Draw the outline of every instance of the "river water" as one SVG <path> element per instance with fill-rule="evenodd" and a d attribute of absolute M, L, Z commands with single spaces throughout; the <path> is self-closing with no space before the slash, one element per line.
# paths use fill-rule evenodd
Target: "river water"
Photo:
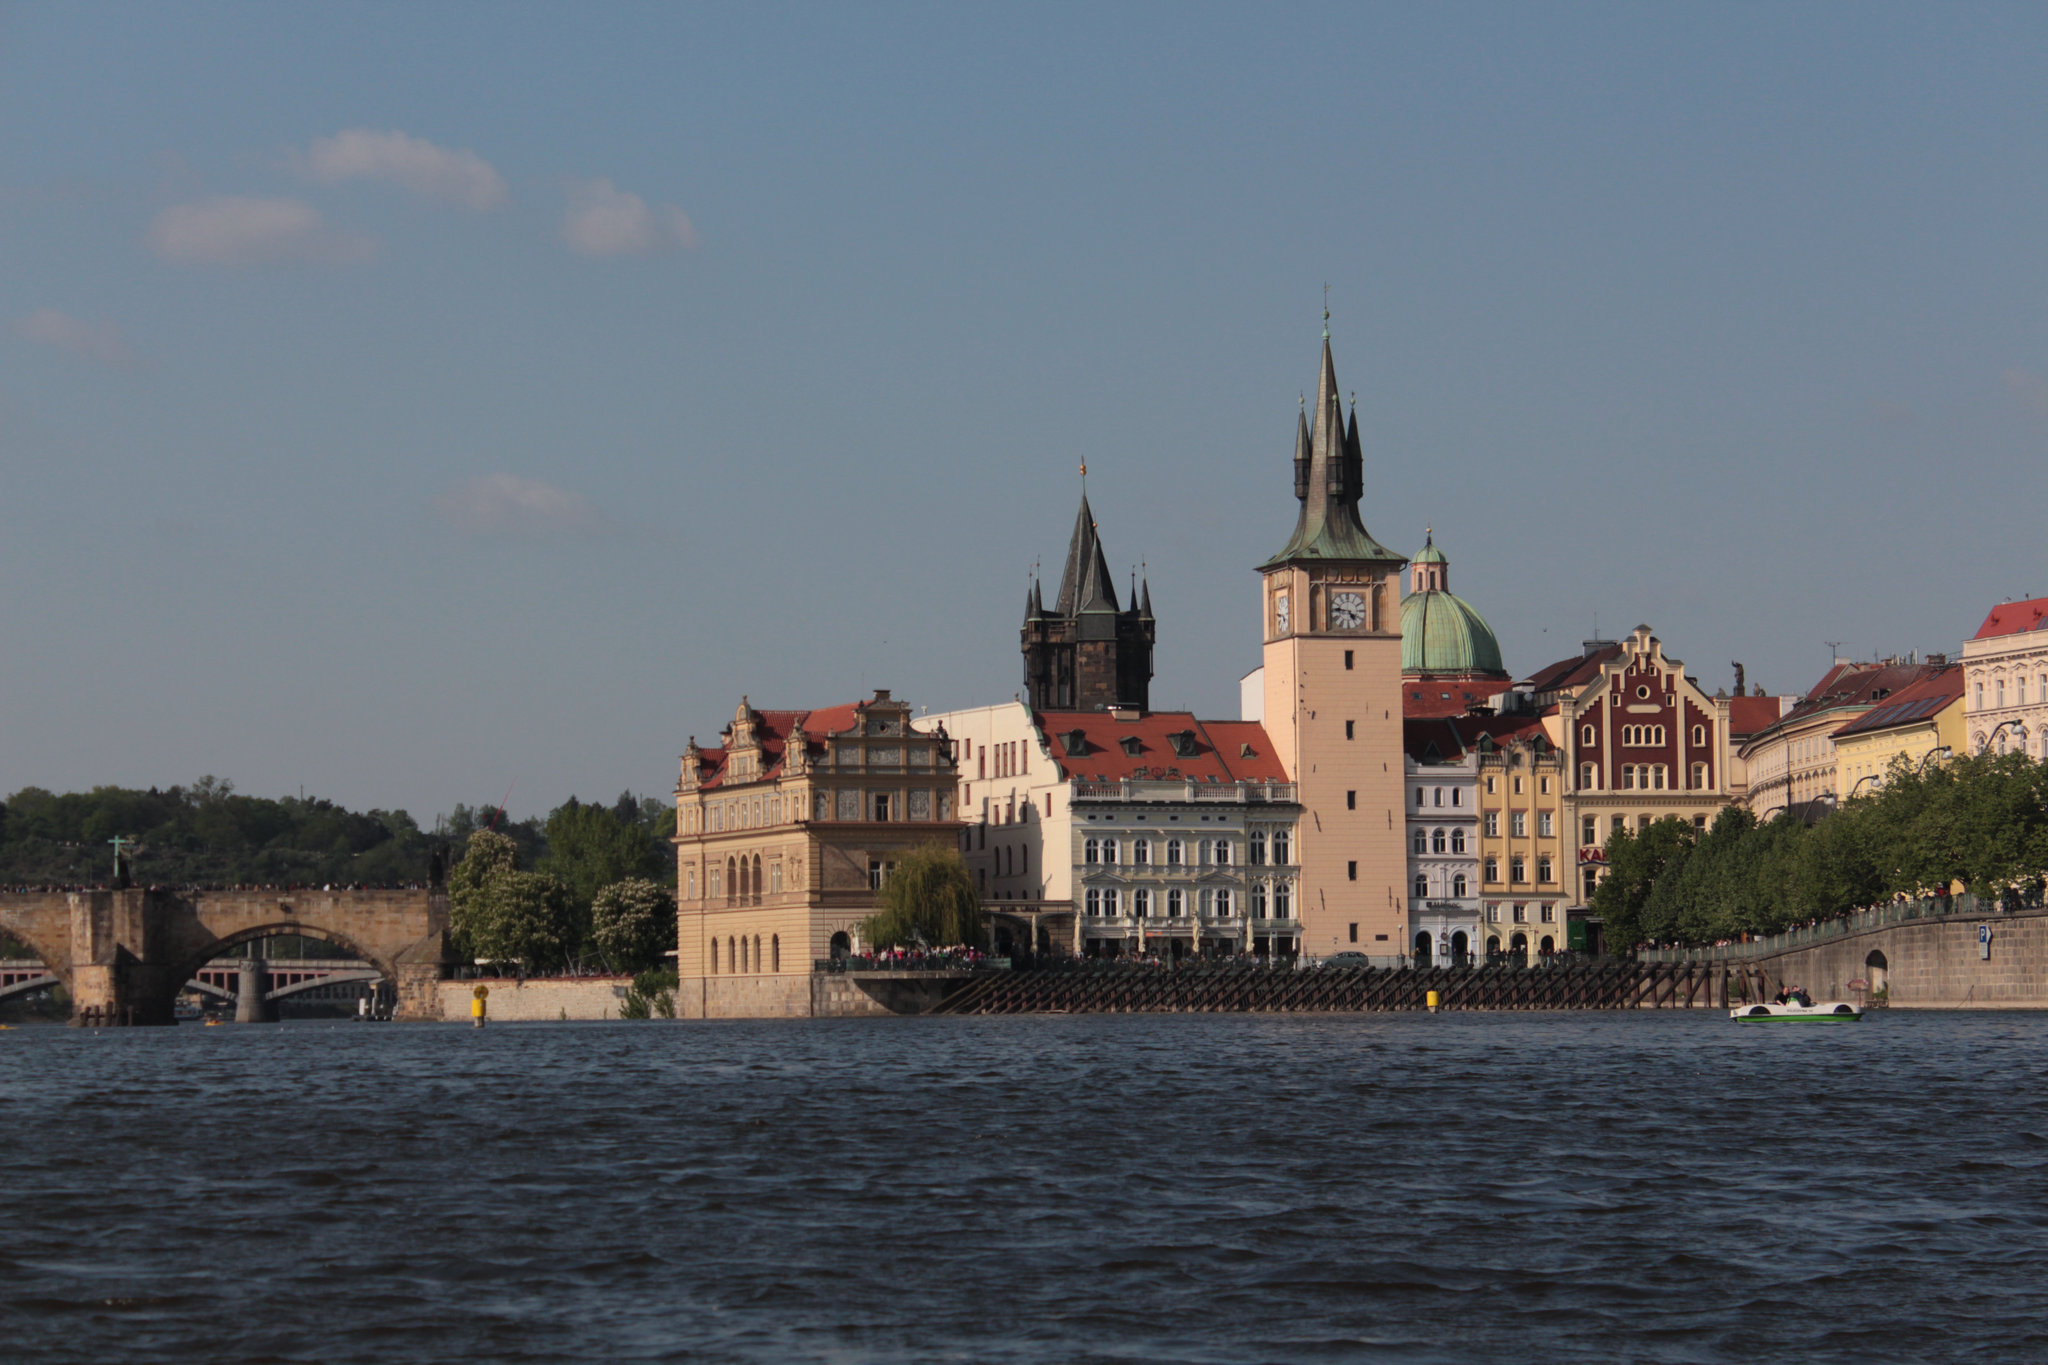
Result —
<path fill-rule="evenodd" d="M 317 1023 L 153 1030 L 15 1029 L 0 1039 L 0 1138 L 6 1215 L 0 1253 L 0 1357 L 28 1361 L 1215 1361 L 2037 1361 L 2048 1359 L 2048 1015 L 1890 1013 L 1848 1027 L 1736 1026 L 1714 1013 L 1299 1016 L 1068 1016 L 741 1023 L 444 1026 Z"/>

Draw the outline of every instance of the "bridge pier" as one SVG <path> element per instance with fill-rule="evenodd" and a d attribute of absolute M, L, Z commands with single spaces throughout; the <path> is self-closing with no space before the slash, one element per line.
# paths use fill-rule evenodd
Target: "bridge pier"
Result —
<path fill-rule="evenodd" d="M 272 1021 L 273 1013 L 265 999 L 266 977 L 261 959 L 251 956 L 241 963 L 238 975 L 235 1023 L 259 1023 Z"/>

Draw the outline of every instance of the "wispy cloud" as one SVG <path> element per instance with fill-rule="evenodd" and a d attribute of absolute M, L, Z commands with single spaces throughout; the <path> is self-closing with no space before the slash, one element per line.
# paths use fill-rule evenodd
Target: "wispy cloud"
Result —
<path fill-rule="evenodd" d="M 618 190 L 608 178 L 574 183 L 569 188 L 569 202 L 562 228 L 563 241 L 574 251 L 585 256 L 602 257 L 644 254 L 695 247 L 696 237 L 692 224 L 682 209 L 673 205 L 651 206 L 637 194 Z"/>
<path fill-rule="evenodd" d="M 223 196 L 165 208 L 155 217 L 147 233 L 147 242 L 160 258 L 179 264 L 242 266 L 290 263 L 341 265 L 364 261 L 374 254 L 375 244 L 369 237 L 328 226 L 317 208 L 296 199 Z"/>
<path fill-rule="evenodd" d="M 129 368 L 139 364 L 139 359 L 118 327 L 111 322 L 82 320 L 47 306 L 18 319 L 12 325 L 12 331 L 25 339 L 111 366 Z"/>
<path fill-rule="evenodd" d="M 2003 371 L 2002 378 L 2007 388 L 2021 405 L 2036 417 L 2048 418 L 2048 376 L 2017 369 Z"/>
<path fill-rule="evenodd" d="M 303 169 L 312 179 L 327 185 L 355 179 L 375 179 L 394 183 L 423 196 L 448 202 L 473 210 L 487 210 L 507 201 L 507 185 L 500 173 L 472 151 L 447 148 L 397 130 L 381 131 L 358 127 L 313 141 L 303 159 Z"/>
<path fill-rule="evenodd" d="M 434 500 L 433 509 L 457 530 L 467 533 L 541 537 L 592 534 L 607 526 L 608 520 L 592 503 L 578 494 L 535 479 L 500 472 L 459 482 Z"/>

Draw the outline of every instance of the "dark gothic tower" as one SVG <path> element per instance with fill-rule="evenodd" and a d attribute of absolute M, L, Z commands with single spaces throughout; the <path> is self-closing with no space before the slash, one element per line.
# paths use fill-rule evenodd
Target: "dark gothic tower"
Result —
<path fill-rule="evenodd" d="M 1056 603 L 1048 612 L 1036 580 L 1028 594 L 1026 616 L 1021 633 L 1027 703 L 1035 710 L 1101 710 L 1113 704 L 1148 707 L 1155 627 L 1147 581 L 1128 610 L 1120 608 L 1084 490 Z"/>

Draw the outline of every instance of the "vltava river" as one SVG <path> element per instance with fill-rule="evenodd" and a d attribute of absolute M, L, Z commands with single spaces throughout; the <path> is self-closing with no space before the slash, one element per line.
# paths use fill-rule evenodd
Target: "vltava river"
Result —
<path fill-rule="evenodd" d="M 2036 1361 L 2048 1359 L 2048 1015 L 1886 1013 L 1847 1027 L 1742 1027 L 1698 1014 L 1005 1017 L 846 1022 L 445 1026 L 326 1024 L 104 1031 L 17 1028 L 0 1039 L 5 1239 L 0 1245 L 0 1357 L 25 1361 L 1215 1361 Z"/>

